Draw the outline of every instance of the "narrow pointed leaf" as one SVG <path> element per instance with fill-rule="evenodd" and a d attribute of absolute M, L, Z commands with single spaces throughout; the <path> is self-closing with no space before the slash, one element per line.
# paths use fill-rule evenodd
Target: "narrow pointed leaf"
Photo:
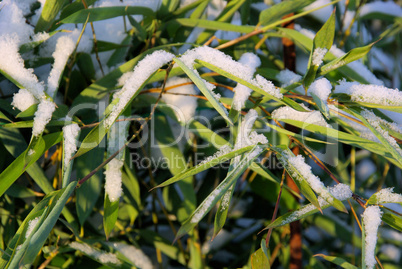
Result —
<path fill-rule="evenodd" d="M 206 86 L 204 82 L 199 75 L 194 72 L 188 67 L 180 60 L 176 58 L 174 58 L 174 60 L 183 70 L 188 76 L 191 79 L 204 95 L 213 106 L 220 115 L 231 125 L 233 124 L 231 120 L 228 116 L 226 108 L 220 103 L 216 100 L 212 93 Z"/>
<path fill-rule="evenodd" d="M 319 257 L 323 258 L 328 261 L 341 267 L 347 269 L 357 269 L 359 268 L 353 265 L 341 258 L 340 257 L 330 256 L 322 254 L 317 254 L 313 256 L 315 257 Z"/>
<path fill-rule="evenodd" d="M 238 149 L 239 150 L 234 150 L 227 154 L 225 154 L 221 156 L 213 158 L 208 161 L 201 163 L 198 165 L 180 173 L 166 181 L 157 186 L 156 188 L 164 187 L 168 185 L 172 184 L 187 177 L 197 174 L 207 169 L 217 165 L 223 162 L 225 162 L 237 156 L 249 151 L 253 149 L 253 146 L 248 146 Z"/>
<path fill-rule="evenodd" d="M 107 239 L 109 238 L 110 233 L 113 229 L 117 220 L 118 214 L 119 204 L 119 200 L 112 202 L 110 200 L 107 194 L 105 194 L 104 205 L 104 212 L 103 221 L 105 234 Z"/>
<path fill-rule="evenodd" d="M 77 24 L 80 23 L 85 23 L 89 15 L 88 22 L 91 22 L 103 20 L 126 15 L 143 15 L 147 17 L 154 17 L 154 12 L 150 8 L 138 6 L 114 6 L 112 7 L 101 7 L 85 9 L 80 10 L 61 20 L 60 23 L 73 23 Z"/>
<path fill-rule="evenodd" d="M 340 67 L 344 66 L 349 63 L 357 60 L 365 56 L 371 49 L 375 43 L 375 42 L 363 47 L 355 48 L 349 51 L 349 52 L 342 56 L 328 63 L 321 67 L 319 74 L 321 76 L 322 76 L 328 73 L 333 70 L 337 69 Z"/>
<path fill-rule="evenodd" d="M 207 196 L 207 197 L 193 213 L 188 220 L 186 220 L 180 228 L 175 238 L 179 238 L 193 229 L 198 223 L 216 204 L 219 200 L 237 180 L 241 175 L 250 165 L 258 156 L 262 151 L 256 155 L 255 152 L 257 150 L 261 150 L 264 148 L 260 146 L 254 146 L 254 148 L 247 154 L 245 156 L 233 170 L 229 172 L 225 179 L 221 182 L 215 190 Z"/>

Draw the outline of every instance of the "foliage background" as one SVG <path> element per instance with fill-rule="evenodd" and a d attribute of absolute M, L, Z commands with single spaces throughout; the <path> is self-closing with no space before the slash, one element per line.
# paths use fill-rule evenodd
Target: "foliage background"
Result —
<path fill-rule="evenodd" d="M 346 1 L 334 1 L 333 5 L 313 13 L 305 12 L 308 3 L 313 2 L 317 7 L 330 1 L 287 1 L 289 5 L 279 5 L 272 1 L 235 0 L 229 1 L 133 1 L 132 5 L 149 6 L 151 10 L 124 7 L 90 11 L 95 1 L 32 1 L 31 14 L 24 14 L 36 32 L 46 31 L 57 36 L 59 30 L 81 29 L 88 17 L 88 10 L 99 17 L 93 23 L 98 41 L 90 52 L 75 51 L 64 70 L 56 100 L 58 107 L 46 130 L 45 146 L 39 159 L 32 162 L 16 162 L 30 144 L 32 121 L 36 107 L 20 113 L 10 105 L 13 94 L 19 90 L 5 76 L 1 76 L 0 141 L 1 196 L 0 201 L 0 248 L 5 251 L 12 239 L 25 240 L 20 227 L 25 230 L 29 219 L 42 215 L 34 210 L 48 210 L 54 213 L 54 227 L 49 224 L 46 237 L 37 239 L 39 249 L 31 248 L 25 256 L 33 255 L 32 268 L 114 268 L 140 266 L 109 242 L 122 243 L 133 246 L 149 257 L 155 268 L 252 268 L 252 254 L 259 249 L 266 233 L 258 233 L 271 222 L 280 188 L 283 168 L 274 167 L 275 157 L 270 158 L 272 169 L 258 171 L 247 169 L 237 183 L 225 227 L 212 241 L 215 208 L 188 234 L 172 244 L 182 223 L 227 174 L 227 168 L 210 169 L 168 187 L 150 190 L 178 173 L 175 166 L 144 169 L 130 164 L 130 154 L 135 153 L 145 157 L 162 155 L 169 159 L 179 156 L 192 166 L 197 152 L 209 157 L 217 151 L 213 144 L 199 150 L 184 140 L 180 146 L 168 147 L 158 153 L 147 147 L 127 150 L 123 174 L 124 195 L 118 204 L 117 221 L 105 216 L 105 199 L 102 168 L 78 188 L 62 188 L 62 146 L 60 132 L 66 112 L 79 105 L 95 104 L 102 106 L 119 87 L 116 83 L 123 73 L 131 71 L 138 61 L 155 49 L 165 49 L 178 55 L 190 48 L 205 44 L 212 36 L 216 37 L 210 44 L 237 60 L 246 52 L 255 52 L 263 62 L 256 72 L 281 87 L 276 75 L 284 68 L 282 38 L 289 37 L 296 43 L 296 71 L 303 76 L 306 72 L 312 41 L 301 31 L 288 31 L 281 27 L 281 18 L 292 12 L 298 13 L 296 23 L 315 32 L 320 29 L 335 7 L 336 29 L 334 43 L 345 52 L 378 41 L 373 48 L 359 60 L 388 87 L 400 89 L 401 69 L 401 17 L 378 10 L 360 15 L 367 1 Z M 339 153 L 336 167 L 329 166 L 329 175 L 311 161 L 314 173 L 327 185 L 334 185 L 330 175 L 351 186 L 353 192 L 367 199 L 380 188 L 393 187 L 395 192 L 402 193 L 401 164 L 384 150 L 382 154 L 366 146 L 363 142 L 349 143 L 344 140 L 337 144 Z M 304 218 L 301 223 L 302 231 L 303 268 L 330 268 L 333 264 L 313 255 L 322 254 L 339 257 L 360 267 L 361 234 L 353 214 L 345 214 L 329 208 L 322 215 L 318 213 Z M 394 215 L 394 228 L 384 223 L 380 229 L 377 255 L 384 268 L 398 268 L 401 263 L 401 207 L 389 206 L 400 213 Z M 289 225 L 273 229 L 268 252 L 271 268 L 288 268 L 290 262 Z M 160 72 L 151 78 L 144 91 L 135 98 L 126 116 L 149 116 L 157 97 L 152 92 L 160 92 L 165 74 Z M 74 159 L 71 180 L 82 179 L 106 160 L 105 143 Z M 174 139 L 174 133 L 180 124 L 170 111 L 159 109 L 153 116 L 158 146 Z M 34 68 L 39 77 L 48 74 L 53 58 L 40 52 L 46 49 L 46 41 L 42 44 L 30 44 L 23 55 L 26 67 Z M 119 266 L 102 262 L 71 247 L 70 242 L 81 241 L 107 252 L 117 253 L 123 265 Z M 223 97 L 220 101 L 230 108 L 233 95 L 230 91 L 237 83 L 203 68 L 201 72 L 208 81 L 219 83 L 218 91 Z M 81 127 L 81 141 L 101 119 L 102 108 L 80 110 L 74 119 Z M 198 93 L 197 114 L 212 118 L 211 131 L 226 129 L 226 122 L 222 118 L 216 120 L 216 110 Z M 342 78 L 363 83 L 370 82 L 356 69 L 344 67 L 324 75 L 333 83 Z M 283 187 L 278 217 L 301 206 L 287 189 Z M 272 144 L 289 146 L 289 138 L 279 126 L 278 132 L 266 127 L 264 133 Z M 263 100 L 259 107 L 248 101 L 245 109 L 256 108 L 260 115 L 270 120 L 270 112 L 279 106 L 279 102 Z M 201 124 L 192 123 L 191 143 L 202 144 L 212 139 Z M 326 141 L 319 128 L 296 131 L 308 137 Z M 357 105 L 343 96 L 334 96 L 335 100 L 352 107 Z M 324 144 L 303 140 L 303 144 L 318 151 Z M 337 121 L 341 129 L 359 139 L 356 131 Z M 221 135 L 220 146 L 231 138 L 231 130 L 227 129 Z M 89 22 L 83 38 L 93 42 L 91 27 Z M 260 33 L 240 41 L 236 38 L 262 28 Z M 133 135 L 141 125 L 133 120 L 128 134 Z M 352 200 L 350 204 L 360 217 L 363 208 Z M 2 256 L 2 266 L 7 267 L 10 253 Z M 388 115 L 401 125 L 401 117 L 397 113 Z M 25 172 L 20 175 L 4 171 L 10 168 Z M 261 95 L 253 92 L 252 101 L 262 101 Z M 184 75 L 178 67 L 171 72 L 175 75 Z M 1 185 L 12 178 L 13 185 Z M 261 122 L 256 122 L 256 128 L 264 129 Z M 60 217 L 55 213 L 65 207 Z M 306 99 L 294 97 L 298 103 Z M 227 46 L 231 40 L 237 40 L 231 46 Z M 60 194 L 71 191 L 72 196 Z M 393 134 L 398 140 L 402 134 Z M 59 193 L 48 194 L 60 189 Z M 394 110 L 401 111 L 401 105 Z M 371 104 L 358 104 L 367 107 Z"/>

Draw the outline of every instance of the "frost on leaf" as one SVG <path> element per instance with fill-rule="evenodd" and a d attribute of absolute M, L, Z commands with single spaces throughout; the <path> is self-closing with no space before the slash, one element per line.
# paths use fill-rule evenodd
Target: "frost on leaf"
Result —
<path fill-rule="evenodd" d="M 234 89 L 234 95 L 233 99 L 232 106 L 235 110 L 239 111 L 243 108 L 246 101 L 250 95 L 252 91 L 251 89 L 239 83 L 238 83 L 236 87 Z M 255 72 L 257 67 L 260 66 L 261 62 L 258 56 L 252 53 L 244 53 L 239 60 L 239 63 L 241 63 L 248 67 L 253 69 L 254 73 Z"/>
<path fill-rule="evenodd" d="M 323 60 L 324 57 L 328 50 L 324 48 L 316 48 L 313 53 L 312 60 L 312 64 L 316 66 L 320 66 L 322 64 Z"/>
<path fill-rule="evenodd" d="M 369 103 L 382 105 L 387 106 L 402 106 L 402 92 L 397 89 L 393 89 L 389 88 L 379 85 L 368 85 L 362 84 L 355 82 L 348 82 L 344 80 L 339 81 L 339 85 L 335 86 L 335 93 L 344 93 L 350 95 L 352 101 Z"/>
<path fill-rule="evenodd" d="M 34 136 L 38 136 L 43 133 L 44 130 L 46 125 L 50 122 L 52 115 L 53 112 L 55 111 L 56 107 L 55 103 L 51 101 L 46 99 L 42 99 L 39 104 L 38 107 L 37 112 L 36 110 L 33 124 L 33 128 L 32 132 Z"/>
<path fill-rule="evenodd" d="M 163 50 L 159 50 L 148 55 L 137 64 L 132 74 L 125 82 L 123 88 L 114 95 L 114 99 L 118 99 L 118 102 L 114 105 L 110 114 L 104 121 L 105 128 L 110 128 L 113 123 L 124 109 L 131 99 L 137 92 L 150 76 L 156 71 L 164 65 L 168 63 L 173 59 L 174 55 Z"/>
<path fill-rule="evenodd" d="M 94 248 L 87 244 L 85 243 L 73 242 L 68 245 L 72 248 L 84 253 L 85 254 L 102 263 L 109 263 L 117 265 L 118 265 L 122 264 L 115 254 L 102 251 L 99 250 Z"/>
<path fill-rule="evenodd" d="M 71 157 L 73 156 L 77 149 L 77 140 L 80 130 L 78 124 L 72 123 L 74 124 L 67 125 L 63 127 L 64 147 L 64 165 L 67 165 L 70 161 Z"/>
<path fill-rule="evenodd" d="M 381 223 L 382 212 L 378 206 L 370 206 L 365 209 L 362 215 L 364 227 L 365 237 L 365 262 L 368 269 L 374 268 L 376 263 L 375 256 L 375 251 L 377 240 L 377 236 L 378 228 Z"/>
<path fill-rule="evenodd" d="M 393 191 L 394 187 L 389 187 L 391 188 L 386 188 L 379 191 L 372 195 L 369 200 L 370 203 L 378 204 L 387 203 L 402 203 L 402 195 L 397 193 L 394 193 Z"/>
<path fill-rule="evenodd" d="M 33 105 L 38 103 L 37 99 L 27 90 L 25 89 L 21 89 L 17 92 L 19 93 L 14 94 L 12 103 L 10 104 L 21 111 L 24 111 Z"/>
<path fill-rule="evenodd" d="M 277 109 L 272 112 L 272 118 L 278 120 L 288 119 L 293 120 L 304 122 L 309 124 L 313 124 L 329 128 L 332 128 L 325 120 L 322 115 L 319 111 L 303 112 L 298 111 L 292 108 L 287 106 L 284 106 Z"/>
<path fill-rule="evenodd" d="M 313 82 L 310 86 L 308 90 L 308 93 L 312 93 L 318 97 L 320 99 L 325 102 L 327 101 L 329 95 L 330 95 L 332 87 L 330 82 L 325 78 L 321 78 Z"/>

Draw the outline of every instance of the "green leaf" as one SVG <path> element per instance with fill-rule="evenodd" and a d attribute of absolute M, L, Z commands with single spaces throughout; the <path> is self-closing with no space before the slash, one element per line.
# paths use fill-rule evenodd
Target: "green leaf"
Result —
<path fill-rule="evenodd" d="M 313 46 L 313 42 L 310 38 L 295 30 L 286 28 L 278 28 L 278 31 L 287 37 L 295 41 L 295 44 L 299 47 L 310 52 Z M 355 70 L 347 65 L 345 65 L 336 70 L 344 76 L 353 80 L 358 81 L 362 83 L 368 84 L 369 83 L 365 78 L 360 75 L 359 70 Z M 325 61 L 332 61 L 338 58 L 333 54 L 333 53 L 329 51 L 324 58 Z M 322 71 L 325 65 L 320 68 L 321 70 L 318 75 L 319 76 L 325 75 Z M 329 65 L 331 63 L 325 64 Z"/>
<path fill-rule="evenodd" d="M 172 175 L 176 176 L 182 173 L 186 170 L 187 165 L 184 157 L 176 142 L 177 138 L 175 138 L 171 129 L 171 125 L 167 122 L 167 118 L 163 115 L 155 115 L 155 126 L 158 126 L 158 131 L 155 132 L 155 136 L 158 147 L 163 155 L 167 162 L 168 167 Z M 193 186 L 193 180 L 191 177 L 187 177 L 179 182 L 178 186 L 183 196 L 181 200 L 181 205 L 178 209 L 177 216 L 179 221 L 184 221 L 192 213 L 196 206 L 196 197 L 195 192 Z"/>
<path fill-rule="evenodd" d="M 70 183 L 66 188 L 60 190 L 60 198 L 56 201 L 54 201 L 55 204 L 51 211 L 37 231 L 33 236 L 29 243 L 28 251 L 24 257 L 24 264 L 31 264 L 34 260 L 44 244 L 53 228 L 61 213 L 67 201 L 70 197 L 74 190 L 77 184 L 76 180 L 75 182 Z"/>
<path fill-rule="evenodd" d="M 317 135 L 323 135 L 332 139 L 336 141 L 354 146 L 371 151 L 372 152 L 383 156 L 388 159 L 394 164 L 398 166 L 402 167 L 393 157 L 385 147 L 378 143 L 362 138 L 358 136 L 346 133 L 342 131 L 313 124 L 307 124 L 304 122 L 294 120 L 286 119 L 281 119 L 280 121 L 284 122 L 289 124 L 311 132 Z"/>
<path fill-rule="evenodd" d="M 229 117 L 228 116 L 226 108 L 220 103 L 216 100 L 211 91 L 206 87 L 205 83 L 198 74 L 197 74 L 188 67 L 180 60 L 176 58 L 174 58 L 174 60 L 183 70 L 188 76 L 191 79 L 204 95 L 213 106 L 218 113 L 231 125 L 233 124 Z"/>
<path fill-rule="evenodd" d="M 282 226 L 301 219 L 305 218 L 318 212 L 319 212 L 318 208 L 314 205 L 310 203 L 306 205 L 301 207 L 301 208 L 285 214 L 279 217 L 274 221 L 272 222 L 266 227 L 263 229 L 265 230 Z M 331 206 L 330 204 L 326 204 L 326 205 L 321 206 L 321 209 L 325 209 Z"/>
<path fill-rule="evenodd" d="M 86 181 L 77 189 L 76 194 L 76 209 L 80 225 L 82 226 L 86 220 L 93 211 L 93 209 L 100 195 L 102 188 L 103 175 L 102 170 L 100 170 L 92 176 L 91 180 Z M 75 159 L 75 168 L 77 172 L 77 178 L 81 179 L 87 175 L 99 165 L 103 161 L 105 148 L 103 147 L 95 147 L 92 151 L 88 152 L 85 156 L 81 156 Z"/>
<path fill-rule="evenodd" d="M 0 128 L 0 138 L 3 144 L 13 157 L 16 158 L 20 155 L 24 153 L 23 149 L 27 147 L 25 140 L 18 129 L 7 128 Z M 54 190 L 45 174 L 40 166 L 36 162 L 26 169 L 27 172 L 32 178 L 39 187 L 47 194 Z"/>
<path fill-rule="evenodd" d="M 198 165 L 187 170 L 181 172 L 177 174 L 173 177 L 154 188 L 157 188 L 164 187 L 168 185 L 172 184 L 183 179 L 199 173 L 207 169 L 229 160 L 244 153 L 248 152 L 254 148 L 254 146 L 249 146 L 234 150 L 227 154 L 222 155 L 218 157 L 213 158 L 207 162 L 201 163 Z"/>
<path fill-rule="evenodd" d="M 362 228 L 362 242 L 361 240 L 362 244 L 361 250 L 362 256 L 361 254 L 362 262 L 362 269 L 366 269 L 365 257 L 366 251 L 365 252 L 366 245 L 365 234 L 366 236 L 365 229 L 364 221 L 363 220 L 361 224 Z"/>
<path fill-rule="evenodd" d="M 341 267 L 347 269 L 357 269 L 359 268 L 353 265 L 341 258 L 333 256 L 330 256 L 322 254 L 317 254 L 313 256 L 316 257 L 321 257 L 328 261 Z"/>
<path fill-rule="evenodd" d="M 269 269 L 271 268 L 269 260 L 261 247 L 258 250 L 254 252 L 251 256 L 251 265 L 252 269 L 263 269 L 261 268 Z"/>
<path fill-rule="evenodd" d="M 8 243 L 7 248 L 1 258 L 0 263 L 0 268 L 4 268 L 5 266 L 15 254 L 16 247 L 21 244 L 24 239 L 25 241 L 25 234 L 28 222 L 33 219 L 43 214 L 44 210 L 58 193 L 60 191 L 55 191 L 57 192 L 52 192 L 47 195 L 32 209 L 24 220 L 20 225 L 17 231 L 10 242 Z"/>
<path fill-rule="evenodd" d="M 282 19 L 283 16 L 292 13 L 301 9 L 307 6 L 313 2 L 315 2 L 311 0 L 287 0 L 289 1 L 284 1 L 274 5 L 267 9 L 263 10 L 260 14 L 259 19 L 259 23 L 262 25 L 268 25 L 268 24 L 276 21 Z"/>
<path fill-rule="evenodd" d="M 207 197 L 199 206 L 193 213 L 183 224 L 180 228 L 176 236 L 176 239 L 179 238 L 193 229 L 198 223 L 216 204 L 226 192 L 227 192 L 231 185 L 233 185 L 241 175 L 251 164 L 262 152 L 262 151 L 257 154 L 255 154 L 257 150 L 261 150 L 264 148 L 256 145 L 250 152 L 245 155 L 245 156 L 232 171 L 229 172 L 226 177 L 218 186 L 214 191 L 210 193 Z"/>
<path fill-rule="evenodd" d="M 52 146 L 60 142 L 62 138 L 62 132 L 57 132 L 41 137 L 39 137 L 38 141 L 33 149 L 34 153 L 30 155 L 28 153 L 28 149 L 19 155 L 0 175 L 0 196 L 15 182 L 22 173 L 39 159 L 44 153 L 47 150 Z"/>
<path fill-rule="evenodd" d="M 46 31 L 51 27 L 59 12 L 64 5 L 64 3 L 67 1 L 63 0 L 49 0 L 44 3 L 44 5 L 40 17 L 35 27 L 35 31 L 36 33 Z"/>
<path fill-rule="evenodd" d="M 112 7 L 101 7 L 85 9 L 80 10 L 61 20 L 60 23 L 72 23 L 76 24 L 81 23 L 85 23 L 89 14 L 89 18 L 88 22 L 91 22 L 103 20 L 126 15 L 143 15 L 146 17 L 154 17 L 154 12 L 150 8 L 138 6 L 126 6 L 128 7 L 120 6 L 114 6 Z"/>
<path fill-rule="evenodd" d="M 401 216 L 397 216 L 397 215 L 391 213 L 385 212 L 384 214 L 383 212 L 382 219 L 383 221 L 393 228 L 402 232 L 402 220 Z"/>
<path fill-rule="evenodd" d="M 344 55 L 340 57 L 335 59 L 321 67 L 319 74 L 321 76 L 322 76 L 328 73 L 333 70 L 337 69 L 349 63 L 357 60 L 365 56 L 371 49 L 376 42 L 375 42 L 363 47 L 354 48 Z"/>
<path fill-rule="evenodd" d="M 119 200 L 112 202 L 110 200 L 107 194 L 105 194 L 104 205 L 104 215 L 103 219 L 104 229 L 107 241 L 109 238 L 110 233 L 113 229 L 117 220 L 118 214 L 119 204 Z"/>
<path fill-rule="evenodd" d="M 166 26 L 167 27 L 173 27 L 173 25 L 177 25 L 189 27 L 197 27 L 204 28 L 209 30 L 213 30 L 217 31 L 217 30 L 237 32 L 240 33 L 249 33 L 251 32 L 256 28 L 252 26 L 240 25 L 235 25 L 227 22 L 213 21 L 205 19 L 196 19 L 184 18 L 180 18 L 168 22 Z"/>
<path fill-rule="evenodd" d="M 223 227 L 226 221 L 229 209 L 229 207 L 235 188 L 235 184 L 233 184 L 223 196 L 221 199 L 219 207 L 215 215 L 214 224 L 214 236 L 212 237 L 216 237 Z"/>
<path fill-rule="evenodd" d="M 16 118 L 26 118 L 30 117 L 29 118 L 33 117 L 35 113 L 37 110 L 38 104 L 34 104 L 25 110 L 21 112 L 16 115 Z"/>
<path fill-rule="evenodd" d="M 278 159 L 284 166 L 289 175 L 290 175 L 295 183 L 298 187 L 302 194 L 321 212 L 321 208 L 317 198 L 313 191 L 307 182 L 307 181 L 301 174 L 296 167 L 292 166 L 288 161 L 288 156 L 290 157 L 294 157 L 295 155 L 286 147 L 277 147 L 272 149 L 277 153 Z"/>
<path fill-rule="evenodd" d="M 312 92 L 310 93 L 317 106 L 322 114 L 328 119 L 330 118 L 329 110 L 327 102 L 318 97 L 315 93 Z"/>
<path fill-rule="evenodd" d="M 303 80 L 304 87 L 307 89 L 316 78 L 316 73 L 319 67 L 318 65 L 314 65 L 313 62 L 314 56 L 314 52 L 319 49 L 324 49 L 329 51 L 333 43 L 335 32 L 335 12 L 332 12 L 330 17 L 317 33 L 313 41 L 313 46 L 310 55 L 308 67 L 308 70 Z"/>
<path fill-rule="evenodd" d="M 395 148 L 395 146 L 391 144 L 383 134 L 383 133 L 378 131 L 376 127 L 374 127 L 371 123 L 367 121 L 365 117 L 361 116 L 357 111 L 351 110 L 354 116 L 361 120 L 372 132 L 380 141 L 385 148 L 390 152 L 395 159 L 399 162 L 400 166 L 402 166 L 402 156 L 399 151 Z M 377 128 L 381 128 L 380 126 Z"/>
<path fill-rule="evenodd" d="M 186 265 L 186 260 L 184 256 L 182 251 L 175 245 L 172 245 L 172 242 L 164 238 L 160 235 L 148 229 L 142 229 L 144 230 L 139 230 L 137 231 L 140 236 L 148 243 L 152 245 L 157 249 L 158 249 L 164 254 L 168 257 L 174 260 L 183 265 Z"/>

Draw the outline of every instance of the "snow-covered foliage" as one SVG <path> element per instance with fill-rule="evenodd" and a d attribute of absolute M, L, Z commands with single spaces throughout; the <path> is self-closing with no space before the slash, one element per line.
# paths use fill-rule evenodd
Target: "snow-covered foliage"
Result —
<path fill-rule="evenodd" d="M 287 106 L 284 106 L 277 109 L 272 112 L 272 118 L 277 120 L 281 120 L 286 119 L 295 120 L 304 122 L 308 124 L 313 124 L 329 128 L 331 128 L 331 127 L 325 120 L 319 111 L 301 112 Z"/>
<path fill-rule="evenodd" d="M 117 256 L 113 253 L 104 252 L 94 248 L 89 245 L 85 243 L 80 243 L 75 241 L 69 244 L 70 247 L 79 251 L 85 254 L 102 263 L 108 263 L 118 265 L 122 264 L 121 263 Z"/>
<path fill-rule="evenodd" d="M 377 242 L 377 236 L 378 228 L 381 223 L 382 210 L 378 206 L 368 206 L 362 215 L 364 227 L 365 235 L 365 262 L 368 269 L 374 268 L 376 263 L 375 256 L 375 250 Z"/>

